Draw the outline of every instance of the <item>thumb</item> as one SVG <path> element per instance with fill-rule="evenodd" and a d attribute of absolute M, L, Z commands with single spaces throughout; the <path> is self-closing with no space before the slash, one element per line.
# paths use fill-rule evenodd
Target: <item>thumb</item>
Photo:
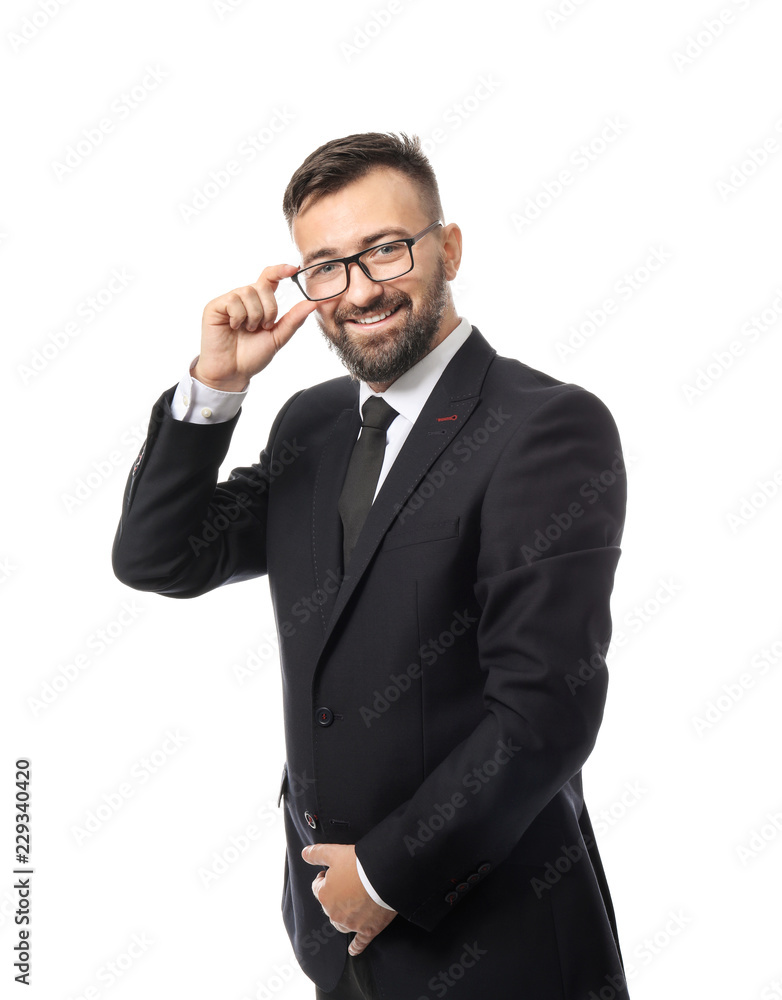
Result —
<path fill-rule="evenodd" d="M 309 300 L 305 300 L 295 304 L 284 316 L 280 318 L 273 330 L 278 349 L 284 345 L 303 324 L 308 316 L 317 309 L 318 303 Z"/>
<path fill-rule="evenodd" d="M 302 858 L 308 863 L 315 865 L 328 865 L 328 858 L 330 855 L 330 845 L 320 844 L 306 846 L 302 851 Z"/>

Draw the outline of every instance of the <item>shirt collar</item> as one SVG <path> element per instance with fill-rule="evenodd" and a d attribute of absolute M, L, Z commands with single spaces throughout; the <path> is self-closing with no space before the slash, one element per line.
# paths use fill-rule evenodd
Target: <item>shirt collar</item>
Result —
<path fill-rule="evenodd" d="M 459 324 L 431 351 L 398 378 L 382 393 L 373 392 L 365 382 L 361 381 L 359 391 L 359 411 L 370 396 L 380 396 L 400 414 L 412 423 L 415 422 L 435 385 L 450 361 L 472 332 L 471 324 L 464 318 L 460 318 Z"/>

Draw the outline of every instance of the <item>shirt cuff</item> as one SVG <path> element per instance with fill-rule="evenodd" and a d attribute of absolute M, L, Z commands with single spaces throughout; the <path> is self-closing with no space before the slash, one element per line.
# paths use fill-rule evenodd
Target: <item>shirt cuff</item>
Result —
<path fill-rule="evenodd" d="M 383 901 L 375 891 L 370 882 L 358 858 L 356 858 L 357 871 L 360 879 L 365 889 L 373 900 L 382 907 L 393 911 L 393 908 Z"/>
<path fill-rule="evenodd" d="M 197 362 L 200 354 L 191 363 L 185 377 L 179 382 L 171 404 L 171 412 L 173 417 L 184 422 L 204 424 L 225 422 L 232 419 L 240 409 L 249 388 L 249 381 L 242 392 L 234 392 L 219 390 L 205 385 L 193 377 L 190 372 Z"/>

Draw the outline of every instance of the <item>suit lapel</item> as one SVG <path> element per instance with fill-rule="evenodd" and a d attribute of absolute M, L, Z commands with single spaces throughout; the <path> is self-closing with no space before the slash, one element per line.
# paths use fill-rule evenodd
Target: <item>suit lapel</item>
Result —
<path fill-rule="evenodd" d="M 349 573 L 344 576 L 338 592 L 322 585 L 330 573 L 342 576 L 342 532 L 337 503 L 360 425 L 357 383 L 352 386 L 355 396 L 353 405 L 339 414 L 322 454 L 317 473 L 313 503 L 313 554 L 317 580 L 328 596 L 321 608 L 325 630 L 318 661 L 331 634 L 378 546 L 401 508 L 415 490 L 436 459 L 462 429 L 480 399 L 480 390 L 488 367 L 496 352 L 474 326 L 471 334 L 446 367 L 427 400 L 374 500 L 351 557 Z"/>

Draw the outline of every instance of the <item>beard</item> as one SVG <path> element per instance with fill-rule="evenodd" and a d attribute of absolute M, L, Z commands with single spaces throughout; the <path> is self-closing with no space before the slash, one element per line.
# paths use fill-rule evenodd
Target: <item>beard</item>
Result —
<path fill-rule="evenodd" d="M 369 306 L 359 312 L 348 307 L 334 311 L 333 324 L 326 325 L 317 313 L 316 321 L 329 346 L 337 355 L 353 379 L 370 383 L 391 383 L 428 354 L 438 334 L 441 321 L 449 301 L 449 291 L 444 260 L 440 257 L 431 280 L 423 290 L 422 303 L 418 310 L 413 309 L 412 301 L 406 293 L 390 288 Z M 362 333 L 358 330 L 348 328 L 346 321 L 375 315 L 399 307 L 408 311 L 401 328 L 375 333 Z"/>

